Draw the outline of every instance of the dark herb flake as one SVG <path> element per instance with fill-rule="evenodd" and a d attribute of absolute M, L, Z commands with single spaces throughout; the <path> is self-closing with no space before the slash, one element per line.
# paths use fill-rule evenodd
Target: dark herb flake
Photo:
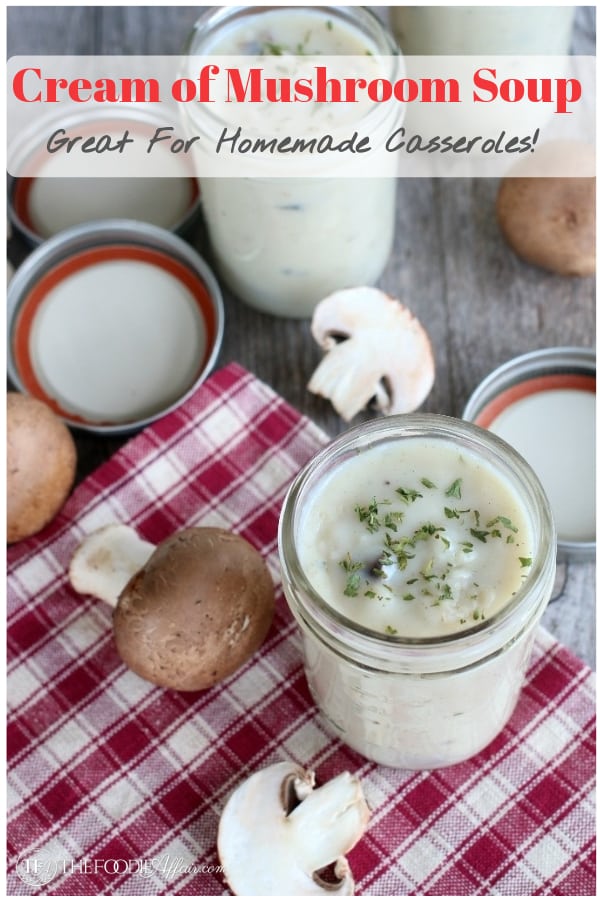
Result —
<path fill-rule="evenodd" d="M 280 56 L 284 54 L 284 49 L 282 45 L 272 42 L 266 41 L 263 46 L 263 55 L 269 55 Z"/>
<path fill-rule="evenodd" d="M 405 488 L 401 487 L 396 489 L 396 492 L 400 497 L 407 505 L 412 503 L 419 498 L 422 498 L 423 495 L 417 491 L 413 489 Z"/>
<path fill-rule="evenodd" d="M 446 491 L 445 494 L 446 496 L 461 499 L 462 478 L 456 478 L 452 483 Z"/>
<path fill-rule="evenodd" d="M 347 553 L 345 558 L 338 563 L 346 573 L 352 573 L 362 568 L 363 564 L 360 562 L 354 562 L 351 557 L 350 553 Z"/>
<path fill-rule="evenodd" d="M 352 597 L 356 597 L 359 591 L 361 579 L 358 572 L 354 572 L 350 574 L 349 573 L 346 583 L 345 587 L 343 592 L 345 596 Z"/>
<path fill-rule="evenodd" d="M 516 533 L 518 532 L 518 529 L 512 522 L 508 517 L 502 516 L 497 516 L 497 517 L 488 522 L 486 526 L 488 529 L 498 524 L 502 524 L 506 528 Z"/>
<path fill-rule="evenodd" d="M 404 514 L 399 511 L 386 513 L 384 520 L 384 526 L 390 530 L 397 532 L 397 525 L 403 520 Z"/>

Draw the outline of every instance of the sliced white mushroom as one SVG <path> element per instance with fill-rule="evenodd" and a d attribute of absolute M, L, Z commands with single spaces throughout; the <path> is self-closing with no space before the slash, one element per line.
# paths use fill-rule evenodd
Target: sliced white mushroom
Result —
<path fill-rule="evenodd" d="M 329 399 L 342 418 L 347 422 L 372 401 L 378 410 L 387 415 L 410 412 L 418 408 L 430 392 L 434 380 L 435 366 L 430 340 L 424 328 L 407 308 L 378 289 L 369 287 L 358 287 L 335 292 L 319 303 L 313 313 L 312 330 L 314 338 L 327 352 L 311 378 L 308 387 L 311 392 Z"/>
<path fill-rule="evenodd" d="M 223 811 L 218 828 L 218 852 L 227 882 L 234 894 L 249 896 L 317 896 L 325 894 L 351 897 L 354 892 L 354 880 L 345 856 L 359 840 L 366 829 L 370 816 L 359 779 L 345 771 L 318 788 L 314 788 L 314 774 L 287 761 L 272 765 L 253 774 L 231 794 Z M 325 880 L 320 873 L 332 864 L 334 881 Z"/>

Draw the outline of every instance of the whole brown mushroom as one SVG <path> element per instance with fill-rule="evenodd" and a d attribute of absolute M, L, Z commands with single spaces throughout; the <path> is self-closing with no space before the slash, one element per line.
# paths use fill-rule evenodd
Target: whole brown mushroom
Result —
<path fill-rule="evenodd" d="M 13 543 L 35 534 L 52 521 L 64 504 L 74 483 L 77 457 L 74 441 L 67 427 L 52 411 L 47 405 L 33 397 L 15 392 L 8 392 L 7 399 L 7 542 Z"/>
<path fill-rule="evenodd" d="M 88 536 L 73 557 L 69 572 L 71 584 L 78 592 L 92 594 L 114 606 L 113 627 L 117 649 L 125 664 L 140 676 L 157 685 L 182 691 L 195 691 L 209 688 L 234 672 L 250 658 L 263 642 L 271 624 L 274 610 L 274 586 L 266 565 L 259 553 L 244 538 L 219 528 L 188 528 L 169 537 L 157 547 L 139 538 L 133 529 L 123 525 L 110 525 Z"/>
<path fill-rule="evenodd" d="M 595 178 L 580 175 L 594 171 L 595 156 L 592 148 L 584 144 L 556 140 L 543 146 L 527 161 L 516 166 L 511 176 L 502 179 L 497 196 L 496 209 L 500 229 L 511 248 L 525 261 L 561 275 L 589 276 L 595 274 Z M 545 177 L 544 172 L 564 173 L 558 177 Z"/>

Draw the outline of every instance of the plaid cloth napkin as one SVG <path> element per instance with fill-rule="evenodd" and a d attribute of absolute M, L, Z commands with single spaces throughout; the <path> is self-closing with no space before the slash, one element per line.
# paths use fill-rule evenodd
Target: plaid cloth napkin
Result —
<path fill-rule="evenodd" d="M 75 490 L 59 518 L 39 536 L 9 548 L 8 670 L 8 893 L 12 895 L 217 895 L 227 893 L 216 855 L 216 829 L 226 795 L 249 773 L 285 758 L 315 769 L 319 780 L 327 780 L 345 768 L 360 774 L 373 815 L 368 832 L 349 856 L 360 895 L 594 895 L 594 711 L 592 672 L 542 630 L 539 634 L 521 702 L 505 731 L 477 758 L 444 770 L 415 773 L 376 766 L 327 736 L 307 691 L 298 632 L 280 594 L 273 626 L 262 649 L 243 669 L 215 688 L 190 695 L 163 690 L 145 682 L 122 666 L 112 640 L 110 610 L 100 602 L 76 595 L 67 584 L 65 568 L 82 535 L 113 520 L 130 523 L 154 543 L 187 524 L 213 524 L 238 531 L 263 553 L 277 581 L 276 534 L 279 510 L 289 480 L 327 438 L 250 373 L 233 364 L 213 375 L 184 406 L 139 434 Z"/>

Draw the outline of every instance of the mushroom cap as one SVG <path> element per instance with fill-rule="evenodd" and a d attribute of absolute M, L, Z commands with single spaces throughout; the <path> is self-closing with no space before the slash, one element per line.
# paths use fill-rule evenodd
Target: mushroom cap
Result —
<path fill-rule="evenodd" d="M 593 170 L 593 149 L 583 144 L 556 141 L 546 145 L 536 152 L 536 158 L 514 168 L 514 174 L 503 179 L 498 190 L 496 208 L 499 226 L 507 242 L 518 256 L 528 262 L 561 275 L 589 276 L 595 274 L 595 179 L 590 177 L 576 177 L 578 173 Z M 538 173 L 558 168 L 568 174 L 564 177 L 532 177 L 528 175 L 534 164 Z"/>
<path fill-rule="evenodd" d="M 270 627 L 274 610 L 274 586 L 266 565 L 259 553 L 244 539 L 223 529 L 206 527 L 185 529 L 169 537 L 158 546 L 141 570 L 132 577 L 121 593 L 113 618 L 114 634 L 118 651 L 126 665 L 142 677 L 160 686 L 183 691 L 201 690 L 212 686 L 237 670 L 261 645 Z"/>
<path fill-rule="evenodd" d="M 46 404 L 36 398 L 15 392 L 7 393 L 7 542 L 13 543 L 37 533 L 53 519 L 62 507 L 70 492 L 75 478 L 77 458 L 75 445 L 69 429 Z"/>
<path fill-rule="evenodd" d="M 311 325 L 314 338 L 327 352 L 309 381 L 308 388 L 311 392 L 328 398 L 338 413 L 348 422 L 374 398 L 376 408 L 387 415 L 411 412 L 422 404 L 432 387 L 435 373 L 434 359 L 429 337 L 420 322 L 406 307 L 380 290 L 370 287 L 356 287 L 335 292 L 320 302 L 315 309 Z"/>

